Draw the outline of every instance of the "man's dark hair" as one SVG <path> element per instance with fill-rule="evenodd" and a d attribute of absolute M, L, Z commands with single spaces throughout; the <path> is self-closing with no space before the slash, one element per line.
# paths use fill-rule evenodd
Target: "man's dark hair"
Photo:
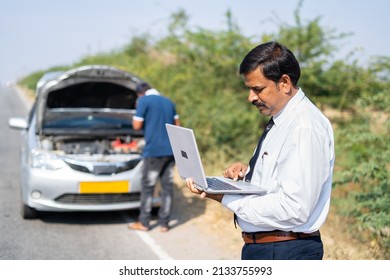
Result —
<path fill-rule="evenodd" d="M 246 55 L 240 65 L 239 74 L 246 74 L 251 72 L 258 68 L 266 78 L 275 82 L 275 83 L 279 82 L 281 77 L 285 74 L 289 76 L 293 85 L 296 86 L 301 74 L 299 63 L 293 53 L 285 46 L 277 42 L 271 41 L 257 46 Z"/>
<path fill-rule="evenodd" d="M 136 92 L 139 93 L 144 93 L 148 90 L 152 88 L 151 87 L 148 83 L 144 82 L 139 83 L 136 87 Z"/>

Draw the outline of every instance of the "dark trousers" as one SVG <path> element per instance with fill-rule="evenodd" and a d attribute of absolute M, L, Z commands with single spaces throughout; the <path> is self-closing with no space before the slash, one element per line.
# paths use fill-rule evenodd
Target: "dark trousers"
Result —
<path fill-rule="evenodd" d="M 242 253 L 241 258 L 243 260 L 322 260 L 324 251 L 323 250 L 323 245 L 321 237 L 310 237 L 301 239 L 269 243 L 249 244 L 245 244 L 242 249 Z"/>
<path fill-rule="evenodd" d="M 173 196 L 173 189 L 174 185 L 173 180 L 173 176 L 174 158 L 173 157 L 144 158 L 141 195 L 141 204 L 139 220 L 144 226 L 149 226 L 151 218 L 152 206 L 152 201 L 155 187 L 159 178 L 161 182 L 161 203 L 158 214 L 159 220 L 159 224 L 162 226 L 167 226 L 170 218 Z"/>

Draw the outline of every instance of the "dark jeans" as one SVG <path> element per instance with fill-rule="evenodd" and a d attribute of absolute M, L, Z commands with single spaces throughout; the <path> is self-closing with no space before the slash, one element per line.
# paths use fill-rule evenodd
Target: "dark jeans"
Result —
<path fill-rule="evenodd" d="M 322 260 L 323 256 L 323 245 L 321 237 L 310 237 L 301 239 L 286 241 L 270 243 L 249 244 L 245 244 L 242 249 L 242 254 L 241 256 L 242 260 Z"/>
<path fill-rule="evenodd" d="M 152 206 L 152 201 L 155 187 L 158 179 L 160 179 L 162 191 L 161 196 L 161 205 L 158 214 L 160 226 L 167 226 L 170 218 L 173 196 L 173 176 L 174 158 L 173 157 L 144 158 L 142 179 L 141 200 L 141 204 L 139 220 L 144 226 L 149 226 L 151 218 Z"/>

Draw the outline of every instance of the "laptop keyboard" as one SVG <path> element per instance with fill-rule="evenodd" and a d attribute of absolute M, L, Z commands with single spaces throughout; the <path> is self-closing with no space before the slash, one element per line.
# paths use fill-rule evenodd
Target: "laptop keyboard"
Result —
<path fill-rule="evenodd" d="M 207 177 L 206 180 L 209 187 L 210 188 L 214 190 L 238 190 L 240 189 L 226 182 L 219 180 L 216 178 L 211 178 Z"/>

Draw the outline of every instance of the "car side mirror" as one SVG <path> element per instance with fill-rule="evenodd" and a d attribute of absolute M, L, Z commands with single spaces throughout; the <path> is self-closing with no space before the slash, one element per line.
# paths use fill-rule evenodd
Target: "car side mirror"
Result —
<path fill-rule="evenodd" d="M 8 123 L 9 127 L 13 129 L 22 130 L 27 130 L 29 126 L 29 125 L 26 119 L 21 117 L 11 117 L 13 118 L 9 118 Z"/>

